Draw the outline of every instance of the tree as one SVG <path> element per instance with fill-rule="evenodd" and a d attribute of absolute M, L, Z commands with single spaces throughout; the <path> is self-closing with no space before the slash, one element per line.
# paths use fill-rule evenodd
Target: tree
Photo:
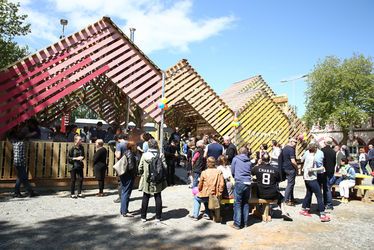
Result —
<path fill-rule="evenodd" d="M 308 87 L 306 93 L 306 112 L 304 118 L 308 126 L 316 124 L 323 126 L 327 124 L 335 124 L 339 126 L 343 133 L 343 143 L 347 142 L 349 132 L 352 127 L 361 125 L 368 120 L 368 117 L 374 115 L 374 87 L 373 62 L 371 57 L 367 57 L 361 55 L 354 55 L 350 58 L 342 60 L 334 56 L 327 57 L 324 61 L 318 63 L 313 70 L 307 77 Z"/>
<path fill-rule="evenodd" d="M 5 67 L 14 62 L 24 57 L 28 54 L 28 47 L 20 47 L 14 40 L 15 37 L 25 35 L 31 32 L 30 28 L 30 24 L 24 22 L 26 21 L 27 15 L 22 15 L 18 13 L 20 5 L 18 2 L 17 4 L 7 1 L 9 0 L 0 0 L 0 55 L 1 53 L 0 62 L 0 69 Z"/>

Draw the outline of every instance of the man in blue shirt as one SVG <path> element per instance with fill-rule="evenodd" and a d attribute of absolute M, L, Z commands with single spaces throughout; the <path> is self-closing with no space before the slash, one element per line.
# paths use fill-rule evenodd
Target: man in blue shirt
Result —
<path fill-rule="evenodd" d="M 239 150 L 239 155 L 235 156 L 232 162 L 231 167 L 232 175 L 235 180 L 234 195 L 234 214 L 233 218 L 234 222 L 231 226 L 235 229 L 240 229 L 242 226 L 247 227 L 249 212 L 249 206 L 248 201 L 250 197 L 251 173 L 251 163 L 248 157 L 248 149 L 242 146 Z"/>

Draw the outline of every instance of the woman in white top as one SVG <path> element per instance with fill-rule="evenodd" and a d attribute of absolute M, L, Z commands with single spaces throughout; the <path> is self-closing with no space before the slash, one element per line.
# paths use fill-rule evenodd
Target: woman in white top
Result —
<path fill-rule="evenodd" d="M 311 217 L 310 211 L 312 196 L 314 192 L 317 199 L 318 207 L 320 214 L 320 218 L 321 222 L 326 222 L 330 221 L 330 217 L 325 214 L 325 208 L 322 195 L 321 188 L 317 180 L 317 172 L 325 170 L 323 166 L 317 166 L 317 163 L 315 159 L 315 155 L 317 150 L 317 147 L 315 143 L 310 143 L 308 147 L 310 149 L 305 152 L 304 157 L 304 165 L 303 169 L 304 173 L 303 175 L 306 188 L 306 194 L 302 204 L 302 211 L 300 211 L 300 214 L 306 216 Z"/>
<path fill-rule="evenodd" d="M 368 173 L 366 169 L 366 167 L 368 160 L 368 155 L 366 153 L 364 148 L 360 148 L 359 153 L 360 151 L 359 157 L 359 161 L 362 172 L 362 174 L 368 175 Z"/>
<path fill-rule="evenodd" d="M 225 182 L 225 187 L 222 195 L 224 199 L 225 198 L 233 198 L 233 194 L 234 186 L 233 180 L 234 180 L 232 176 L 231 167 L 232 166 L 228 165 L 228 160 L 226 155 L 223 155 L 219 156 L 217 161 L 218 165 L 217 169 L 221 171 Z"/>

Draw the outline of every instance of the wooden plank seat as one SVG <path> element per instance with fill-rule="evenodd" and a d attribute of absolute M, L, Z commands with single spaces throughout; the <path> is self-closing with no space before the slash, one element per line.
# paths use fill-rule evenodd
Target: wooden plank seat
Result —
<path fill-rule="evenodd" d="M 279 203 L 278 202 L 278 200 L 270 200 L 258 198 L 250 198 L 248 201 L 249 204 L 253 204 L 255 205 L 253 211 L 252 209 L 252 214 L 257 215 L 261 215 L 262 219 L 262 221 L 266 222 L 270 222 L 272 219 L 270 213 L 271 210 L 270 205 Z M 262 215 L 259 211 L 259 205 L 260 205 L 264 206 L 263 207 Z"/>

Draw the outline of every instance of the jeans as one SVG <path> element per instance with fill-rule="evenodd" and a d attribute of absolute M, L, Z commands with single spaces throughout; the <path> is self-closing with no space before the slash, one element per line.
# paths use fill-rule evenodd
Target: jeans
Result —
<path fill-rule="evenodd" d="M 30 193 L 32 192 L 32 188 L 28 180 L 28 175 L 26 171 L 26 166 L 18 165 L 15 166 L 15 167 L 17 171 L 17 177 L 15 187 L 15 193 L 18 194 L 20 193 L 20 188 L 22 183 L 23 184 L 27 191 Z"/>
<path fill-rule="evenodd" d="M 78 194 L 81 194 L 83 183 L 83 168 L 74 168 L 70 171 L 71 177 L 71 195 L 74 195 L 75 193 L 75 185 L 76 181 L 78 182 L 78 186 L 77 188 Z"/>
<path fill-rule="evenodd" d="M 208 216 L 210 216 L 210 211 L 209 213 L 208 205 L 209 197 L 198 197 L 197 195 L 195 196 L 194 197 L 193 214 L 194 217 L 197 218 L 198 218 L 200 211 L 200 207 L 202 202 L 204 203 L 205 209 L 205 214 Z"/>
<path fill-rule="evenodd" d="M 331 188 L 328 184 L 330 180 L 327 175 L 326 173 L 319 173 L 321 174 L 317 174 L 317 178 L 318 182 L 322 187 L 323 193 L 323 197 L 324 205 L 329 207 L 332 206 L 332 197 Z"/>
<path fill-rule="evenodd" d="M 368 162 L 366 161 L 360 161 L 360 166 L 363 174 L 367 175 L 368 173 L 366 167 L 366 166 Z"/>
<path fill-rule="evenodd" d="M 312 197 L 313 192 L 314 193 L 317 199 L 318 209 L 320 213 L 324 213 L 325 209 L 324 202 L 323 204 L 322 194 L 319 182 L 317 180 L 313 180 L 311 181 L 305 181 L 306 190 L 306 194 L 302 204 L 302 208 L 305 209 L 310 209 Z"/>
<path fill-rule="evenodd" d="M 235 226 L 239 227 L 243 226 L 247 226 L 249 214 L 249 205 L 248 201 L 250 197 L 250 186 L 239 182 L 235 182 L 234 193 L 234 214 L 233 218 Z"/>
<path fill-rule="evenodd" d="M 120 177 L 122 189 L 121 192 L 121 205 L 120 212 L 121 214 L 125 214 L 128 213 L 129 202 L 130 198 L 134 183 L 134 177 L 130 174 L 126 174 L 126 173 L 120 176 Z"/>
<path fill-rule="evenodd" d="M 287 185 L 285 191 L 285 201 L 293 201 L 294 199 L 294 190 L 296 174 L 296 170 L 293 168 L 291 169 L 285 169 L 284 171 L 286 175 L 287 183 Z"/>
<path fill-rule="evenodd" d="M 194 173 L 193 176 L 193 186 L 191 187 L 197 187 L 199 182 L 199 180 L 201 173 Z"/>
<path fill-rule="evenodd" d="M 149 194 L 144 192 L 143 194 L 141 210 L 141 219 L 146 219 L 147 212 L 148 208 L 149 200 L 151 195 Z M 156 193 L 154 194 L 156 209 L 156 219 L 161 219 L 162 211 L 162 204 L 161 191 L 160 193 Z"/>

